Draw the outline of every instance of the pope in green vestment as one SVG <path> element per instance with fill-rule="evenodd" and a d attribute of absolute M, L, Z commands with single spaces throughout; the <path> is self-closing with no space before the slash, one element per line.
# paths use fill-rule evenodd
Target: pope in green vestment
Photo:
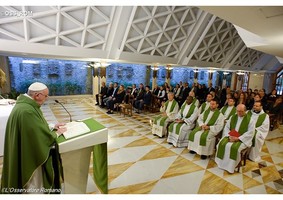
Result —
<path fill-rule="evenodd" d="M 36 87 L 32 84 L 29 88 L 28 94 L 20 95 L 17 100 L 16 104 L 9 117 L 6 128 L 5 138 L 4 153 L 3 168 L 1 180 L 1 193 L 60 193 L 60 174 L 59 155 L 56 146 L 55 140 L 57 136 L 55 132 L 51 131 L 48 124 L 44 118 L 40 107 L 45 101 L 48 96 L 48 88 L 43 84 L 37 83 Z M 33 188 L 34 184 L 30 188 L 30 183 L 32 181 L 38 169 L 39 171 L 40 188 L 38 187 Z"/>

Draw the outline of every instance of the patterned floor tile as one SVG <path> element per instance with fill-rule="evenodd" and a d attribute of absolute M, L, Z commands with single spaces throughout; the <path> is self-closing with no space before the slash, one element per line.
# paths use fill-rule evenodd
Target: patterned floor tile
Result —
<path fill-rule="evenodd" d="M 196 164 L 180 156 L 179 156 L 169 168 L 164 174 L 162 177 L 162 178 L 166 178 L 170 177 L 177 176 L 194 172 L 202 170 L 204 170 L 205 169 Z"/>
<path fill-rule="evenodd" d="M 242 191 L 241 190 L 241 189 L 236 186 L 237 185 L 232 184 L 225 180 L 206 170 L 206 171 L 203 177 L 202 182 L 199 189 L 198 194 L 231 194 Z"/>
<path fill-rule="evenodd" d="M 157 145 L 156 147 L 140 159 L 141 160 L 146 160 L 158 158 L 162 158 L 167 157 L 176 156 L 177 154 L 160 145 Z"/>
<path fill-rule="evenodd" d="M 190 154 L 188 148 L 176 148 L 168 144 L 165 138 L 160 138 L 152 135 L 149 121 L 160 113 L 146 113 L 139 114 L 133 113 L 133 117 L 120 115 L 116 111 L 113 115 L 106 114 L 106 110 L 95 105 L 95 100 L 91 95 L 73 96 L 56 97 L 68 110 L 72 115 L 73 120 L 77 120 L 90 117 L 96 120 L 108 128 L 108 157 L 109 193 L 112 194 L 283 194 L 283 125 L 269 133 L 262 148 L 261 157 L 261 161 L 257 163 L 247 160 L 246 166 L 241 167 L 240 173 L 231 174 L 218 168 L 214 160 L 213 156 L 205 160 L 201 160 L 199 155 L 194 154 Z M 63 108 L 54 102 L 54 98 L 50 97 L 48 101 L 41 107 L 44 115 L 49 123 L 65 122 L 69 122 L 69 116 Z M 3 157 L 0 157 L 0 178 L 2 171 Z M 92 176 L 93 168 L 91 160 L 89 171 L 89 175 Z M 99 192 L 89 192 L 95 194 L 99 194 Z"/>
<path fill-rule="evenodd" d="M 278 171 L 275 166 L 270 166 L 268 167 L 262 168 L 260 169 L 261 173 L 264 183 L 265 183 L 277 180 L 281 178 L 281 177 Z"/>

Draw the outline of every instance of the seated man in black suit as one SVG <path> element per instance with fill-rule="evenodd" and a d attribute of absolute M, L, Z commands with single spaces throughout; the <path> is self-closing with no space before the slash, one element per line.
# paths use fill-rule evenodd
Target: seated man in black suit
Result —
<path fill-rule="evenodd" d="M 108 88 L 106 86 L 105 82 L 102 82 L 102 84 L 101 89 L 99 94 L 96 94 L 96 105 L 102 105 L 103 103 L 103 98 L 105 98 L 107 94 L 107 90 Z"/>
<path fill-rule="evenodd" d="M 152 95 L 150 91 L 150 87 L 148 86 L 145 87 L 145 92 L 143 96 L 143 99 L 137 100 L 135 102 L 134 106 L 137 110 L 138 108 L 138 111 L 135 113 L 138 113 L 139 115 L 139 110 L 140 110 L 142 110 L 145 103 L 145 105 L 150 105 L 151 103 L 151 101 Z"/>

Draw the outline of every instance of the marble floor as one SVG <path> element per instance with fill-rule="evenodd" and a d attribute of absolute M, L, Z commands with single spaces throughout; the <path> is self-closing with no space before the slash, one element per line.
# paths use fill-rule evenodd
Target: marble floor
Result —
<path fill-rule="evenodd" d="M 164 138 L 159 138 L 151 134 L 151 129 L 149 121 L 157 113 L 146 113 L 138 114 L 134 113 L 132 117 L 120 115 L 117 113 L 110 115 L 106 114 L 106 110 L 95 105 L 95 100 L 89 96 L 75 96 L 71 97 L 57 97 L 64 105 L 72 115 L 73 120 L 77 120 L 92 117 L 108 128 L 109 132 L 108 145 L 108 160 L 109 194 L 283 194 L 283 126 L 270 132 L 263 147 L 261 155 L 261 161 L 257 163 L 248 160 L 245 166 L 241 168 L 239 173 L 230 174 L 218 168 L 213 157 L 202 161 L 198 155 L 190 154 L 186 148 L 176 148 L 168 144 Z M 54 103 L 54 98 L 50 97 L 48 101 L 42 106 L 42 110 L 46 118 L 49 123 L 64 122 L 68 122 L 69 116 L 59 104 Z M 2 158 L 0 158 L 0 172 L 2 172 Z M 89 170 L 91 177 L 92 171 L 92 163 Z"/>

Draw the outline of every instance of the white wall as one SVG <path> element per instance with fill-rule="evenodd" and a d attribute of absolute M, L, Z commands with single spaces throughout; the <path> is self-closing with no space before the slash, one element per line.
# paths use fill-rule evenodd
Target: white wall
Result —
<path fill-rule="evenodd" d="M 264 74 L 262 73 L 250 73 L 249 84 L 248 88 L 250 88 L 254 90 L 255 89 L 262 89 L 263 87 Z"/>

